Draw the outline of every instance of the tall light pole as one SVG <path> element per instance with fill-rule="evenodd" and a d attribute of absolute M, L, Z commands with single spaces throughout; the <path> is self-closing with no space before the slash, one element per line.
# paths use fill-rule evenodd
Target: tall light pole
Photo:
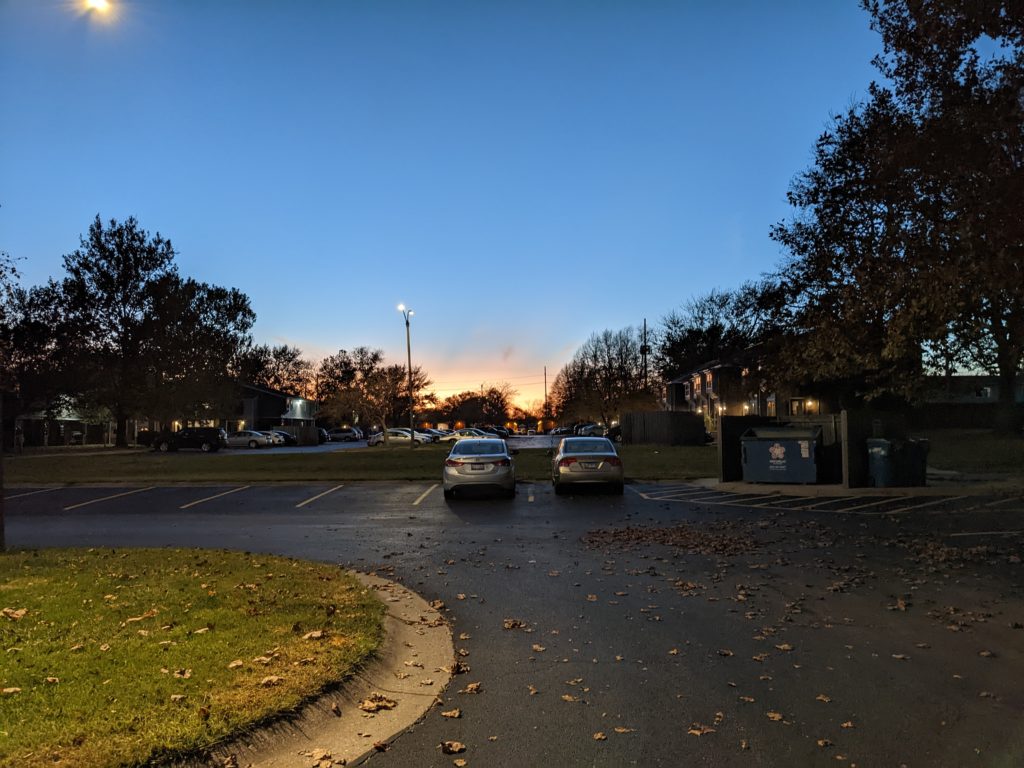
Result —
<path fill-rule="evenodd" d="M 414 411 L 413 376 L 411 363 L 410 319 L 414 314 L 414 310 L 406 308 L 404 304 L 399 304 L 397 308 L 403 315 L 405 322 L 407 341 L 408 383 L 409 391 L 409 399 L 410 441 L 410 447 L 415 448 Z"/>

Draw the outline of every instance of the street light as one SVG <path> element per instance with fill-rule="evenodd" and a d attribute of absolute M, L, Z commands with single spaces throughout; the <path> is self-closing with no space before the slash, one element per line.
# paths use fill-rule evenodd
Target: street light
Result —
<path fill-rule="evenodd" d="M 410 319 L 414 314 L 414 310 L 406 308 L 404 304 L 399 304 L 397 308 L 403 315 L 405 322 L 407 342 L 408 381 L 409 391 L 410 447 L 415 448 L 414 411 L 414 403 L 413 380 L 411 361 Z"/>

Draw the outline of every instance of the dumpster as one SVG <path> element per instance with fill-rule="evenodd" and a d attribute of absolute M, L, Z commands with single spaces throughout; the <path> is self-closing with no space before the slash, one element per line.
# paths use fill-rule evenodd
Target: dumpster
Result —
<path fill-rule="evenodd" d="M 925 439 L 895 440 L 873 438 L 866 440 L 868 456 L 868 473 L 872 485 L 876 487 L 913 487 L 926 485 L 927 456 L 929 451 L 929 442 Z"/>
<path fill-rule="evenodd" d="M 791 483 L 815 483 L 818 479 L 818 467 L 822 433 L 821 427 L 811 426 L 807 427 L 760 427 L 747 430 L 741 437 L 742 465 L 743 481 L 748 482 Z"/>

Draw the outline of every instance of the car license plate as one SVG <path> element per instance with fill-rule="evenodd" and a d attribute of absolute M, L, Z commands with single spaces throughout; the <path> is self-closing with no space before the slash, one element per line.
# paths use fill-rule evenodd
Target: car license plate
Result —
<path fill-rule="evenodd" d="M 484 470 L 485 466 L 484 464 L 480 463 L 475 463 L 471 465 L 471 469 L 475 471 Z"/>
<path fill-rule="evenodd" d="M 599 466 L 597 462 L 581 462 L 582 467 L 585 469 L 595 469 Z"/>

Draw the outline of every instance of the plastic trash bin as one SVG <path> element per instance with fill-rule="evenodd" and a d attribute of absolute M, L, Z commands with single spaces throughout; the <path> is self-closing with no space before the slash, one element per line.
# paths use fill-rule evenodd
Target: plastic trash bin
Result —
<path fill-rule="evenodd" d="M 912 439 L 901 441 L 877 438 L 871 438 L 866 440 L 868 456 L 868 473 L 872 484 L 876 487 L 918 487 L 926 485 L 927 462 L 929 443 L 927 439 Z"/>
<path fill-rule="evenodd" d="M 774 427 L 749 429 L 741 437 L 742 465 L 743 481 L 748 482 L 791 483 L 809 484 L 818 482 L 818 456 L 822 432 L 820 427 Z"/>
<path fill-rule="evenodd" d="M 870 438 L 866 440 L 868 457 L 868 473 L 871 484 L 876 487 L 891 487 L 897 485 L 894 461 L 894 450 L 893 441 L 880 438 Z"/>

